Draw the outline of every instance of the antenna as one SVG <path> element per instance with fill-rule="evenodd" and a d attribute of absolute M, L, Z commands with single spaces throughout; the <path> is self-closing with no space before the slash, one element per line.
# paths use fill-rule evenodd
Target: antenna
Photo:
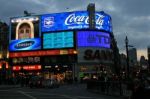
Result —
<path fill-rule="evenodd" d="M 27 16 L 31 16 L 32 14 L 36 14 L 34 13 L 30 13 L 26 10 L 24 10 L 24 15 Z"/>

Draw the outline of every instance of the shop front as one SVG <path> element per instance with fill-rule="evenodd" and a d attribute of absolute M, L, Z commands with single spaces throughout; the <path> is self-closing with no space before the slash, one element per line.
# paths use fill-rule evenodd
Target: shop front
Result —
<path fill-rule="evenodd" d="M 63 64 L 65 65 L 61 64 L 56 64 L 54 65 L 55 64 L 51 65 L 44 66 L 44 71 L 43 69 L 44 72 L 43 73 L 44 79 L 56 79 L 62 84 L 67 83 L 71 83 L 72 78 L 73 80 L 72 76 L 73 78 L 73 73 L 72 64 L 66 64 L 68 65 Z"/>
<path fill-rule="evenodd" d="M 7 61 L 1 60 L 0 61 L 0 84 L 5 83 L 7 82 L 5 81 L 9 78 L 11 77 L 9 76 L 11 72 L 10 69 L 10 68 Z"/>
<path fill-rule="evenodd" d="M 77 71 L 78 78 L 81 82 L 88 79 L 98 79 L 99 76 L 103 74 L 110 74 L 112 72 L 113 64 L 113 54 L 111 50 L 110 49 L 106 49 L 90 48 L 82 48 L 78 49 L 78 56 Z"/>
<path fill-rule="evenodd" d="M 44 78 L 47 79 L 57 79 L 59 82 L 64 83 L 72 83 L 74 72 L 74 64 L 77 60 L 76 59 L 77 55 L 76 54 L 74 55 L 59 55 L 47 56 L 43 56 L 42 59 L 43 63 L 42 66 L 43 64 L 43 68 Z"/>

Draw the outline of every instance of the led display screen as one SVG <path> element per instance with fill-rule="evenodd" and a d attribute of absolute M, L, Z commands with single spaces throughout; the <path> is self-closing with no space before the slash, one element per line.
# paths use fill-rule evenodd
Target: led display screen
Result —
<path fill-rule="evenodd" d="M 23 17 L 11 18 L 10 23 L 11 23 L 10 30 L 11 33 L 10 34 L 9 50 L 12 51 L 17 51 L 32 50 L 36 50 L 41 49 L 41 42 L 40 38 L 39 25 L 39 17 L 37 16 L 26 16 L 28 17 Z"/>
<path fill-rule="evenodd" d="M 50 14 L 42 15 L 41 18 L 41 31 L 43 32 L 56 31 L 60 30 L 77 29 L 89 28 L 89 19 L 88 12 L 86 11 L 78 11 L 76 12 L 70 12 L 60 13 Z M 96 28 L 100 30 L 104 30 L 110 32 L 112 32 L 111 17 L 103 12 L 96 12 L 95 14 L 95 18 Z"/>
<path fill-rule="evenodd" d="M 97 31 L 78 31 L 77 34 L 77 46 L 80 47 L 97 47 L 106 48 L 110 48 L 110 34 L 108 33 Z"/>
<path fill-rule="evenodd" d="M 16 40 L 12 40 L 9 45 L 9 51 L 18 51 L 31 50 L 36 50 L 41 49 L 41 39 L 39 38 L 32 38 L 34 39 L 30 39 Z"/>
<path fill-rule="evenodd" d="M 59 32 L 55 33 L 57 32 L 53 33 L 44 33 L 43 36 L 43 49 L 50 49 L 65 48 L 70 48 L 74 47 L 74 39 L 73 32 L 71 31 L 67 31 L 69 32 Z"/>
<path fill-rule="evenodd" d="M 27 39 L 30 38 L 36 38 L 40 37 L 39 28 L 39 17 L 37 16 L 30 16 L 28 17 L 24 17 L 12 18 L 11 21 L 11 32 L 10 30 L 11 34 L 10 37 L 10 41 L 13 40 Z"/>

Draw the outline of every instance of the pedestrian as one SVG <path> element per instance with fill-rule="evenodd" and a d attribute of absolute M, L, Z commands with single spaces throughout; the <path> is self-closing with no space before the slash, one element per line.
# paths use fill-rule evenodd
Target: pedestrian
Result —
<path fill-rule="evenodd" d="M 74 79 L 75 84 L 77 84 L 78 80 L 76 76 Z"/>
<path fill-rule="evenodd" d="M 146 99 L 142 96 L 144 96 L 144 87 L 142 83 L 141 84 L 140 80 L 136 80 L 138 81 L 134 82 L 134 87 L 131 97 L 131 99 L 143 99 L 141 98 Z"/>

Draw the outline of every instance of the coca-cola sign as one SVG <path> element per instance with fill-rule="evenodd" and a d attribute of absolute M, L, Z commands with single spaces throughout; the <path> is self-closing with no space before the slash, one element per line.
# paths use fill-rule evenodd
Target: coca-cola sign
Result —
<path fill-rule="evenodd" d="M 42 15 L 41 18 L 42 22 L 41 20 L 42 32 L 56 31 L 58 30 L 79 29 L 84 29 L 89 28 L 89 16 L 87 11 L 79 11 L 77 12 L 72 12 L 60 13 L 52 14 Z M 111 17 L 103 12 L 96 12 L 95 14 L 95 18 L 96 28 L 100 30 L 104 30 L 110 32 L 112 32 Z M 49 19 L 50 19 L 53 18 L 53 20 L 50 20 L 52 22 L 49 22 Z M 46 24 L 48 23 L 52 23 L 54 24 Z"/>
<path fill-rule="evenodd" d="M 76 24 L 81 25 L 82 23 L 82 25 L 86 24 L 87 26 L 89 23 L 89 16 L 83 16 L 85 15 L 79 16 L 74 13 L 72 14 L 71 14 L 67 17 L 65 21 L 65 25 L 69 25 L 67 26 Z M 96 21 L 96 25 L 103 25 L 104 24 L 104 20 L 102 19 L 106 16 L 96 13 L 96 19 L 97 17 Z"/>
<path fill-rule="evenodd" d="M 84 15 L 80 16 L 75 14 L 76 13 L 71 13 L 73 14 L 69 14 L 69 15 L 65 20 L 65 25 L 69 25 L 68 26 L 76 24 L 80 25 L 83 24 L 89 24 L 89 17 Z"/>

